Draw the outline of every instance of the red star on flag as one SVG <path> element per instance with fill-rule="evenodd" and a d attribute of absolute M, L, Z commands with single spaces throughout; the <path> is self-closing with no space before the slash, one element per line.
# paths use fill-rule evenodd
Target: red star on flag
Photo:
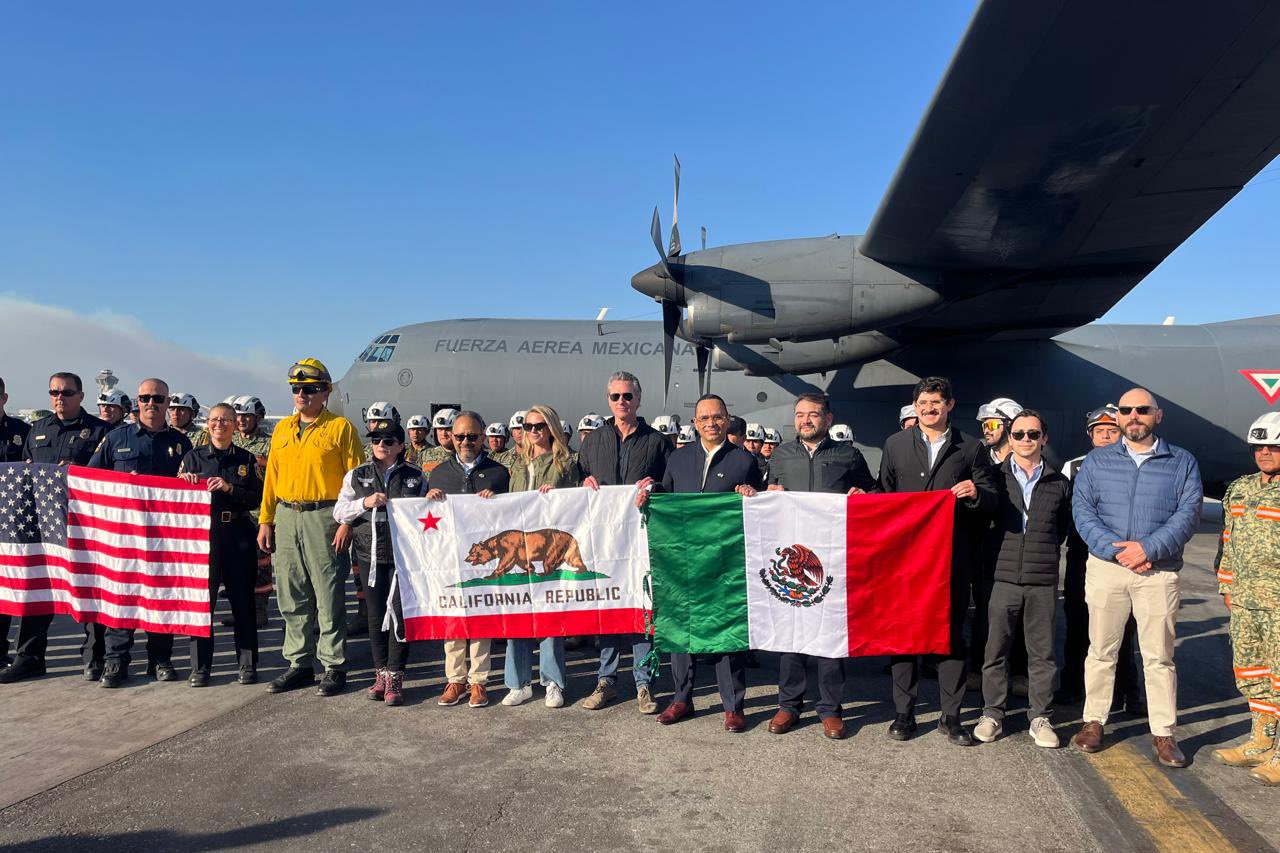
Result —
<path fill-rule="evenodd" d="M 419 519 L 424 524 L 424 532 L 432 530 L 438 530 L 438 526 L 442 518 L 435 516 L 429 511 L 427 516 Z"/>

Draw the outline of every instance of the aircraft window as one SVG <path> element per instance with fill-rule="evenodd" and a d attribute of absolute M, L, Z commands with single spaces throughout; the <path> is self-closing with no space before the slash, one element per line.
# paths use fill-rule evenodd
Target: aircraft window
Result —
<path fill-rule="evenodd" d="M 369 355 L 364 359 L 366 362 L 377 363 L 384 363 L 390 361 L 394 352 L 394 346 L 378 346 L 373 348 Z"/>
<path fill-rule="evenodd" d="M 393 344 L 398 343 L 400 335 L 396 334 L 389 336 L 388 343 Z"/>
<path fill-rule="evenodd" d="M 389 336 L 383 335 L 378 338 L 375 342 L 377 344 L 383 344 L 388 342 Z"/>
<path fill-rule="evenodd" d="M 373 351 L 374 347 L 370 345 L 357 357 L 356 362 L 363 362 L 367 360 L 369 355 Z"/>

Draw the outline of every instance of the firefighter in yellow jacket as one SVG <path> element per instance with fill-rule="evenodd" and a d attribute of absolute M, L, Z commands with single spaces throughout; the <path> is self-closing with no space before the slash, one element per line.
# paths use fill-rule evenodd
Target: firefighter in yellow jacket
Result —
<path fill-rule="evenodd" d="M 1230 766 L 1253 767 L 1250 777 L 1263 784 L 1280 786 L 1280 753 L 1276 748 L 1277 721 L 1280 716 L 1280 412 L 1267 413 L 1254 422 L 1247 435 L 1258 471 L 1231 482 L 1223 498 L 1224 526 L 1217 571 L 1219 590 L 1229 608 L 1234 673 L 1238 688 L 1248 701 L 1253 721 L 1250 738 L 1241 745 L 1213 751 L 1214 759 Z"/>

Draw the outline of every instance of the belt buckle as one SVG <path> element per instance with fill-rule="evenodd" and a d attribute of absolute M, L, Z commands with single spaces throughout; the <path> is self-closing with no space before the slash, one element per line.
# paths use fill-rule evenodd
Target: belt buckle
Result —
<path fill-rule="evenodd" d="M 232 519 L 232 511 L 223 511 L 220 515 L 220 520 L 224 523 L 229 523 Z"/>

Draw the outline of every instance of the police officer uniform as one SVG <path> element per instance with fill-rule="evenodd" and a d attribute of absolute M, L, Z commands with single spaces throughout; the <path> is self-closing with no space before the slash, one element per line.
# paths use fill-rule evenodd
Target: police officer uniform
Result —
<path fill-rule="evenodd" d="M 6 415 L 0 429 L 3 442 L 0 458 L 6 461 L 24 461 L 54 464 L 86 464 L 98 444 L 111 429 L 110 425 L 82 409 L 76 418 L 61 422 L 54 413 L 42 418 L 28 427 L 20 422 L 10 428 L 9 422 L 17 420 Z M 4 673 L 12 680 L 44 673 L 48 630 L 55 616 L 51 614 L 26 616 L 21 619 L 14 666 Z M 101 626 L 87 624 L 81 651 L 84 664 L 88 667 L 103 657 L 103 630 Z M 0 616 L 0 635 L 6 638 L 0 651 L 7 652 L 7 634 L 11 619 L 7 616 Z M 6 432 L 10 429 L 22 430 L 23 444 L 14 444 L 15 433 Z M 17 457 L 11 455 L 16 447 Z"/>
<path fill-rule="evenodd" d="M 4 414 L 0 419 L 0 462 L 21 462 L 27 435 L 31 426 L 23 420 Z M 6 666 L 9 662 L 8 649 L 8 633 L 12 618 L 6 614 L 0 614 L 0 657 Z"/>
<path fill-rule="evenodd" d="M 257 557 L 257 525 L 250 514 L 261 504 L 262 482 L 251 452 L 233 445 L 222 451 L 209 442 L 188 452 L 182 460 L 179 473 L 195 473 L 203 479 L 219 477 L 232 487 L 229 492 L 211 491 L 211 521 L 209 543 L 209 583 L 211 612 L 216 602 L 219 586 L 224 584 L 234 620 L 234 645 L 240 671 L 239 680 L 242 684 L 255 683 L 258 654 L 257 633 L 254 617 L 254 587 Z M 213 657 L 213 641 L 211 637 L 191 637 L 192 686 L 207 685 Z"/>
<path fill-rule="evenodd" d="M 176 476 L 183 459 L 192 448 L 186 436 L 169 425 L 154 433 L 140 424 L 121 425 L 108 434 L 88 462 L 89 467 L 120 472 L 170 477 Z M 105 667 L 102 677 L 103 687 L 117 687 L 127 675 L 134 638 L 134 629 L 107 628 L 105 632 Z M 173 634 L 147 632 L 148 673 L 154 672 L 160 680 L 176 680 L 171 661 Z"/>

